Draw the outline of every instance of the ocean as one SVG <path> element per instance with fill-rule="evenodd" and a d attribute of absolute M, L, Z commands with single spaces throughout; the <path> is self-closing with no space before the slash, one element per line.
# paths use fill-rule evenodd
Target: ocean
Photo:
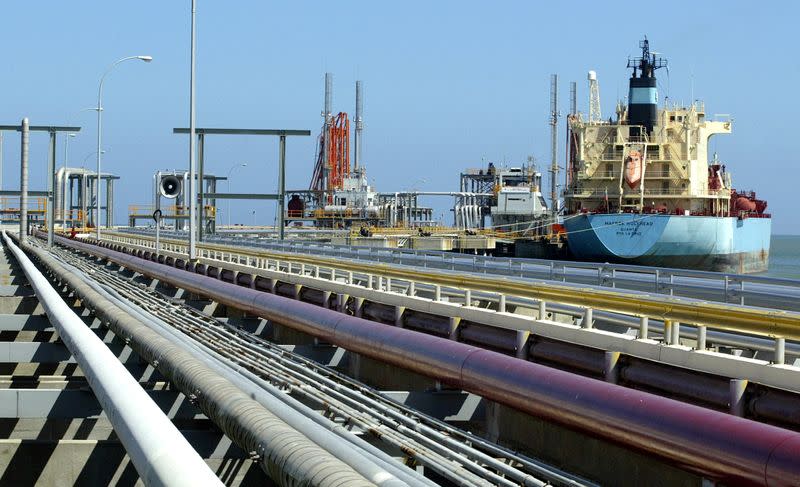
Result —
<path fill-rule="evenodd" d="M 800 279 L 800 235 L 772 235 L 771 241 L 768 271 L 762 275 L 773 277 Z"/>

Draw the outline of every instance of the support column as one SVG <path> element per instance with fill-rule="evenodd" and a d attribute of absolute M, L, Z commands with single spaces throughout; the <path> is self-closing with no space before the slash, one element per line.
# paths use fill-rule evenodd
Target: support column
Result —
<path fill-rule="evenodd" d="M 730 379 L 730 414 L 741 417 L 745 416 L 745 393 L 748 381 L 744 379 Z"/>
<path fill-rule="evenodd" d="M 84 227 L 87 227 L 89 219 L 87 214 L 88 208 L 89 179 L 87 173 L 82 173 L 79 178 L 80 200 L 82 216 L 82 222 Z"/>
<path fill-rule="evenodd" d="M 620 352 L 612 351 L 605 351 L 604 360 L 604 377 L 605 381 L 614 384 L 618 383 L 619 373 L 619 369 L 618 365 L 620 357 Z"/>
<path fill-rule="evenodd" d="M 516 335 L 516 339 L 515 344 L 516 352 L 515 357 L 521 359 L 527 359 L 528 350 L 526 347 L 527 342 L 530 336 L 530 331 L 526 330 L 517 330 Z"/>
<path fill-rule="evenodd" d="M 69 180 L 69 198 L 65 213 L 69 218 L 71 227 L 75 227 L 75 218 L 73 214 L 73 211 L 75 207 L 74 194 L 74 179 L 70 177 Z M 67 184 L 65 180 L 65 185 Z"/>
<path fill-rule="evenodd" d="M 198 134 L 197 149 L 198 173 L 198 181 L 199 193 L 198 197 L 199 207 L 198 215 L 199 219 L 198 230 L 198 242 L 202 242 L 205 231 L 206 217 L 204 191 L 204 134 Z"/>
<path fill-rule="evenodd" d="M 113 179 L 109 177 L 106 181 L 106 228 L 110 228 L 113 227 L 113 203 L 114 199 L 113 190 Z"/>
<path fill-rule="evenodd" d="M 21 243 L 27 235 L 27 226 L 28 186 L 28 168 L 29 146 L 29 121 L 27 117 L 22 120 L 21 127 L 21 179 L 20 214 L 20 226 L 19 233 Z"/>
<path fill-rule="evenodd" d="M 285 173 L 286 151 L 286 136 L 281 134 L 279 142 L 279 178 L 278 209 L 279 213 L 278 217 L 279 223 L 279 239 L 283 242 L 285 235 L 285 217 L 284 213 L 285 203 Z"/>
<path fill-rule="evenodd" d="M 50 248 L 53 244 L 53 240 L 55 213 L 55 203 L 54 195 L 56 182 L 55 178 L 56 138 L 57 132 L 52 129 L 49 133 L 48 160 L 47 171 L 48 180 L 46 217 L 47 221 L 47 243 Z"/>
<path fill-rule="evenodd" d="M 394 318 L 394 322 L 395 326 L 402 328 L 403 326 L 403 315 L 405 311 L 406 308 L 403 306 L 396 306 L 395 309 Z"/>

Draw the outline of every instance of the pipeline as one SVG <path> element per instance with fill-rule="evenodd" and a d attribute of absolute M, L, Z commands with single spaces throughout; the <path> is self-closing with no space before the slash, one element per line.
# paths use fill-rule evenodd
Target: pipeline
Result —
<path fill-rule="evenodd" d="M 548 421 L 645 452 L 663 460 L 727 485 L 760 485 L 779 486 L 800 485 L 800 433 L 791 431 L 568 373 L 464 344 L 403 329 L 386 326 L 305 303 L 226 283 L 188 271 L 169 267 L 99 246 L 58 237 L 58 243 L 115 262 L 119 265 L 194 293 L 208 296 L 221 303 L 282 324 L 360 354 L 428 376 Z"/>
<path fill-rule="evenodd" d="M 223 485 L 185 438 L 105 345 L 70 308 L 25 255 L 3 232 L 6 244 L 18 261 L 50 321 L 84 373 L 92 391 L 105 412 L 143 482 L 149 486 L 172 486 Z"/>
<path fill-rule="evenodd" d="M 223 245 L 203 244 L 203 250 L 225 252 L 235 250 L 238 254 L 261 258 L 288 259 L 295 263 L 326 266 L 341 268 L 345 263 L 349 271 L 377 274 L 402 280 L 412 280 L 463 289 L 470 289 L 561 303 L 607 311 L 648 317 L 655 320 L 666 319 L 688 324 L 706 325 L 710 328 L 771 337 L 782 337 L 793 340 L 800 340 L 800 313 L 773 309 L 764 309 L 719 302 L 707 302 L 696 299 L 643 293 L 634 296 L 607 288 L 586 287 L 538 280 L 512 281 L 500 276 L 475 275 L 451 272 L 438 273 L 434 276 L 428 270 L 410 267 L 398 268 L 388 264 L 340 259 L 313 255 L 290 254 L 242 248 L 232 249 Z M 167 243 L 185 247 L 184 240 L 162 240 L 162 244 Z"/>
<path fill-rule="evenodd" d="M 309 485 L 335 487 L 346 485 L 362 486 L 375 485 L 265 409 L 257 402 L 179 346 L 147 327 L 93 289 L 77 275 L 64 271 L 60 264 L 45 252 L 32 246 L 25 246 L 32 253 L 64 282 L 105 325 L 145 360 L 156 368 L 195 404 L 228 436 L 245 451 L 250 453 L 268 475 L 281 486 L 302 486 Z"/>

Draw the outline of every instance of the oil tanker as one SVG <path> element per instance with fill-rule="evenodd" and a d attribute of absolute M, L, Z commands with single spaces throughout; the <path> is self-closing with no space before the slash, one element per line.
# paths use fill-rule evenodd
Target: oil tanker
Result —
<path fill-rule="evenodd" d="M 642 56 L 628 60 L 628 68 L 632 68 L 627 103 L 617 103 L 615 119 L 599 120 L 599 110 L 590 109 L 588 119 L 576 112 L 568 117 L 568 160 L 563 222 L 570 251 L 574 259 L 742 273 L 766 271 L 768 264 L 772 217 L 766 212 L 767 203 L 751 191 L 742 192 L 733 189 L 731 175 L 715 154 L 709 159 L 708 143 L 712 136 L 731 133 L 731 118 L 712 119 L 706 115 L 704 104 L 695 100 L 688 106 L 665 102 L 660 108 L 655 73 L 667 65 L 666 60 L 651 52 L 646 38 L 640 42 Z"/>

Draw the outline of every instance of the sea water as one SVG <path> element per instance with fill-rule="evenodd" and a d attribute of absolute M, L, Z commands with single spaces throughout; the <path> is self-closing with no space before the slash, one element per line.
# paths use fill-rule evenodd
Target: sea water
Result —
<path fill-rule="evenodd" d="M 771 240 L 768 271 L 762 275 L 772 277 L 800 279 L 800 235 L 772 235 Z"/>

